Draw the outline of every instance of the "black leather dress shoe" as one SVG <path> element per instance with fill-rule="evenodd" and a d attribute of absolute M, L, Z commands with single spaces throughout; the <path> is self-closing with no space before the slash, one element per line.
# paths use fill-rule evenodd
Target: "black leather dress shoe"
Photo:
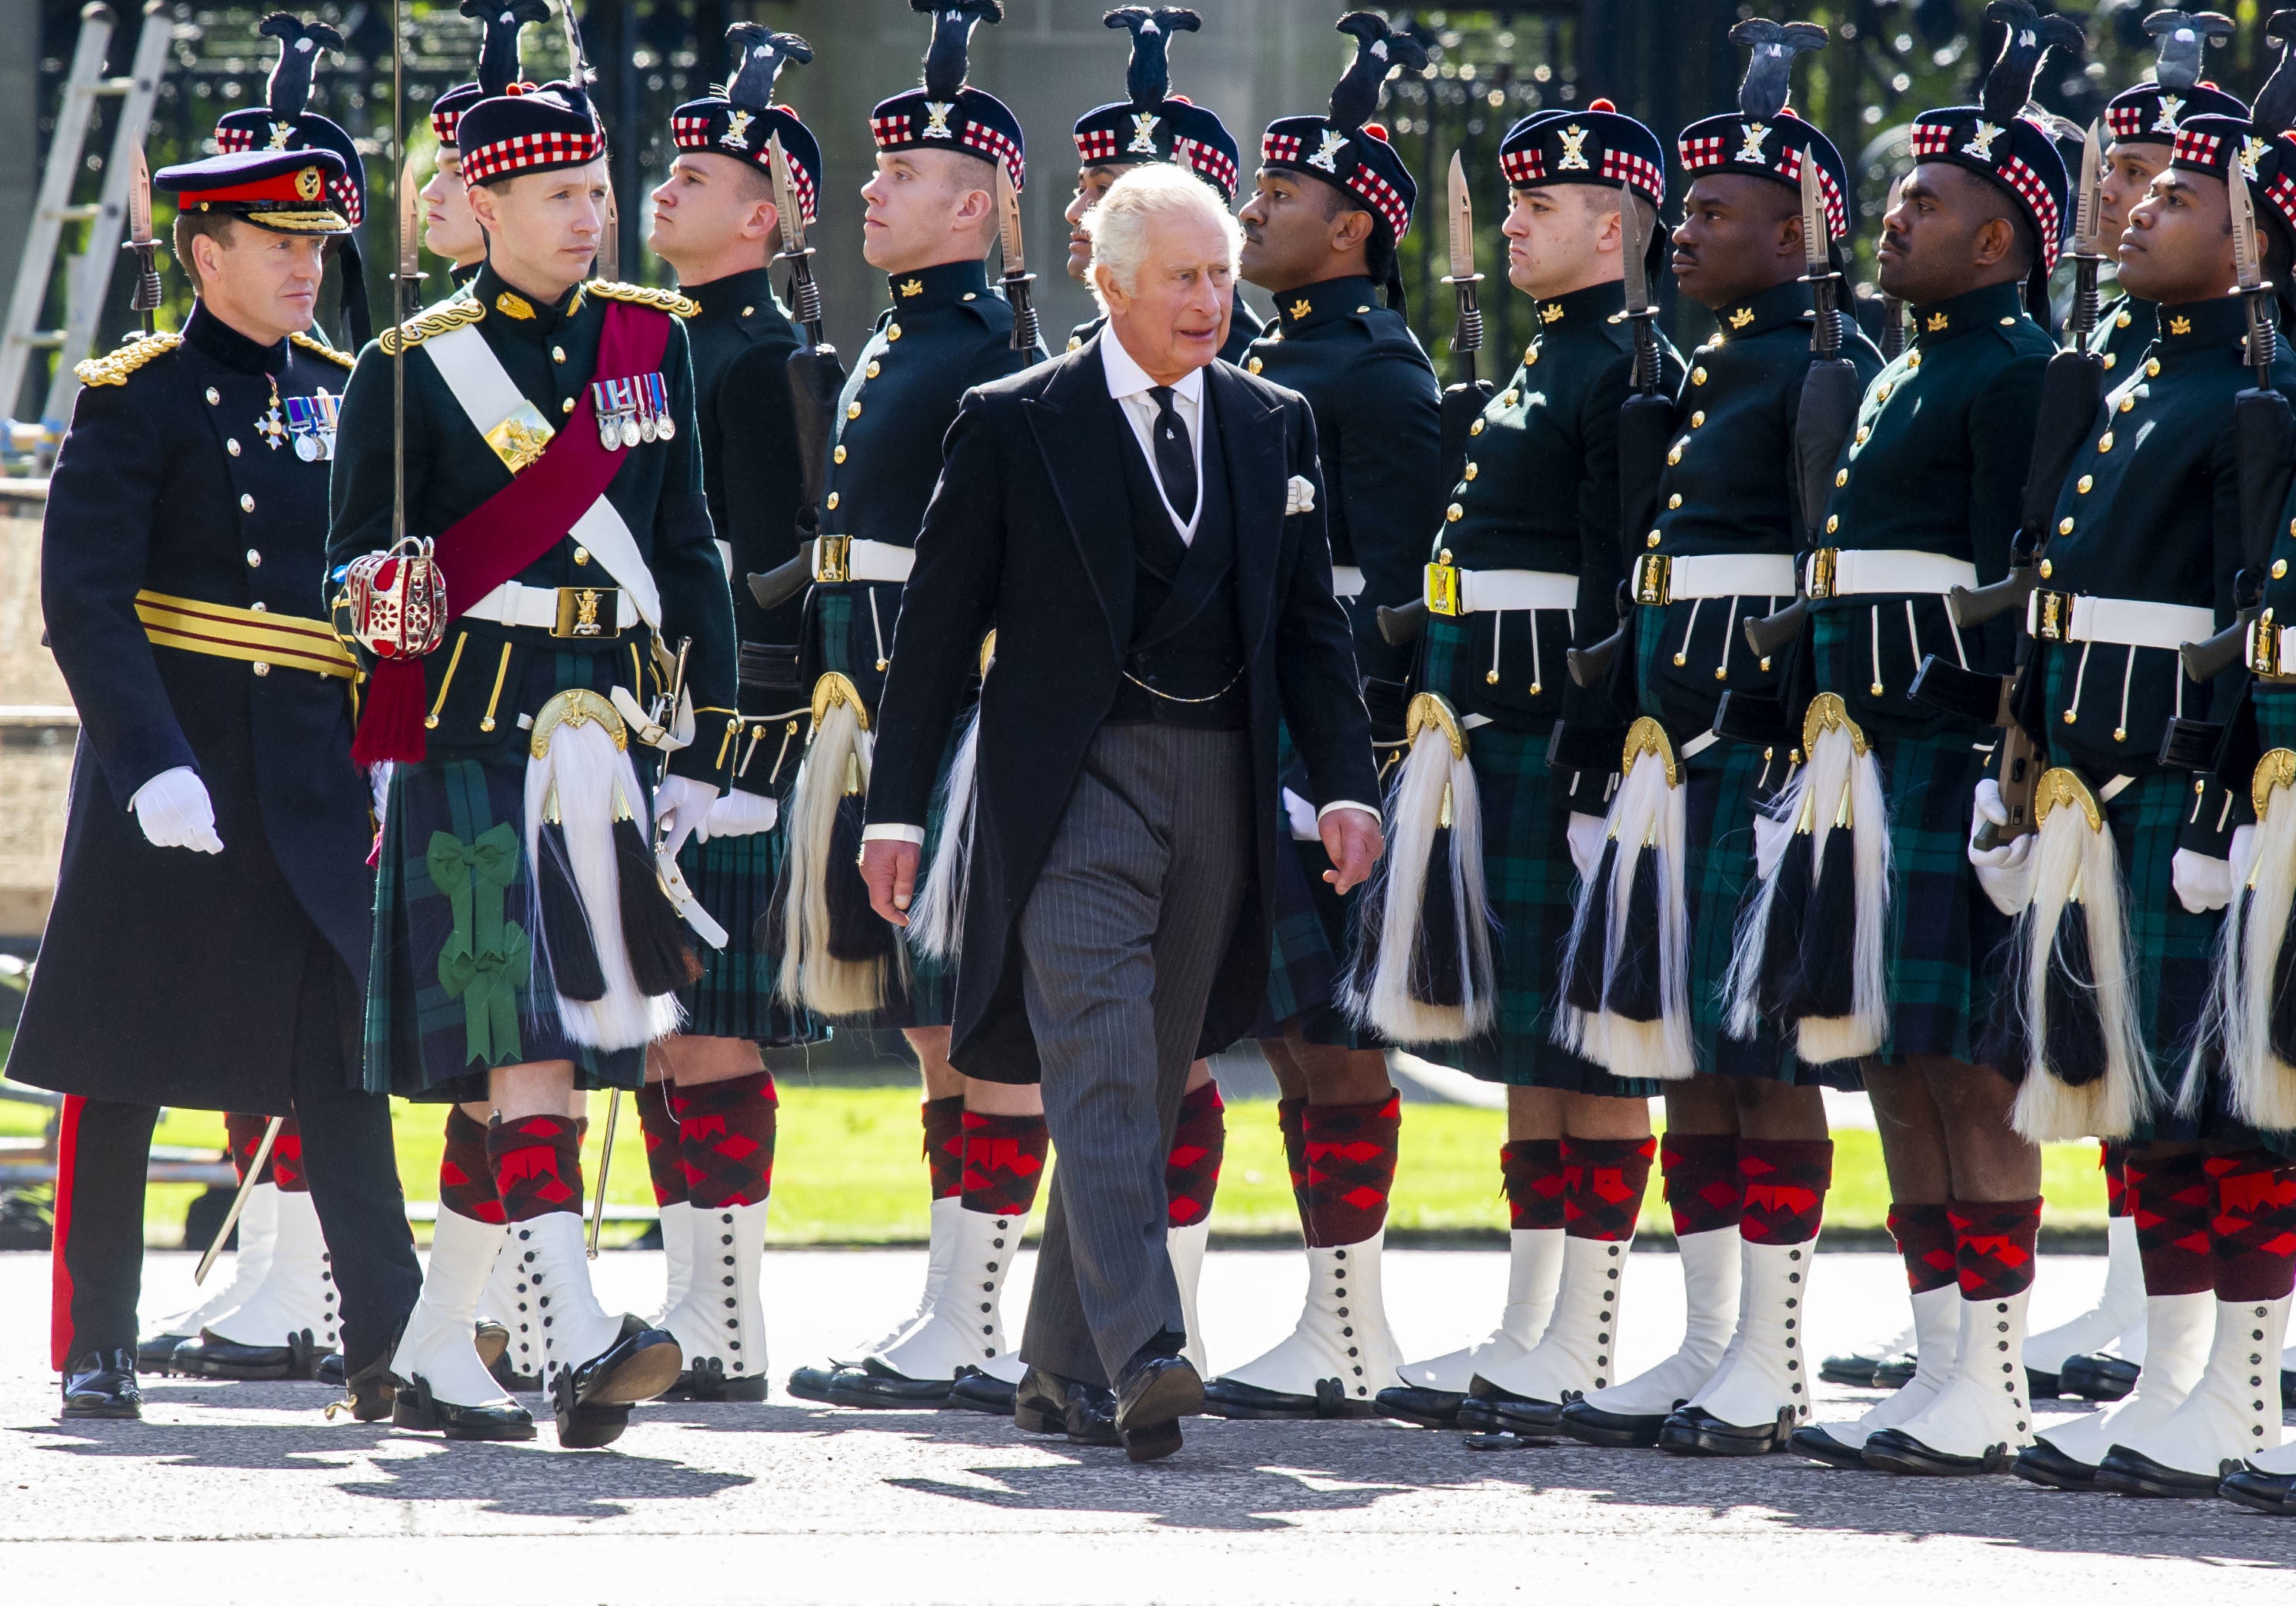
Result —
<path fill-rule="evenodd" d="M 398 1396 L 398 1383 L 389 1369 L 392 1352 L 397 1347 L 398 1334 L 379 1356 L 356 1371 L 343 1370 L 345 1364 L 339 1353 L 329 1357 L 340 1372 L 344 1399 L 339 1403 L 360 1424 L 380 1421 L 392 1414 Z M 332 1419 L 339 1405 L 331 1402 L 325 1413 Z M 398 1332 L 403 1335 L 403 1323 Z"/>
<path fill-rule="evenodd" d="M 309 1329 L 288 1336 L 283 1345 L 250 1345 L 238 1343 L 205 1332 L 178 1346 L 172 1360 L 173 1370 L 187 1375 L 240 1381 L 313 1380 L 322 1355 Z"/>
<path fill-rule="evenodd" d="M 2245 1465 L 2225 1479 L 2218 1491 L 2222 1497 L 2250 1509 L 2281 1516 L 2296 1516 L 2296 1475 L 2270 1473 Z"/>
<path fill-rule="evenodd" d="M 509 1349 L 510 1331 L 502 1322 L 480 1317 L 474 1323 L 473 1344 L 480 1360 L 491 1372 Z"/>
<path fill-rule="evenodd" d="M 917 1410 L 939 1408 L 947 1403 L 954 1379 L 914 1379 L 901 1373 L 873 1356 L 857 1366 L 841 1368 L 830 1375 L 824 1395 L 828 1403 L 867 1409 Z"/>
<path fill-rule="evenodd" d="M 1116 1424 L 1116 1393 L 1111 1389 L 1069 1379 L 1031 1365 L 1014 1391 L 1013 1422 L 1020 1430 L 1033 1434 L 1066 1437 L 1071 1443 L 1113 1447 L 1124 1442 Z"/>
<path fill-rule="evenodd" d="M 341 1388 L 346 1385 L 347 1378 L 346 1364 L 340 1351 L 332 1351 L 319 1360 L 314 1370 L 314 1381 L 333 1388 Z"/>
<path fill-rule="evenodd" d="M 1017 1386 L 994 1377 L 974 1366 L 960 1367 L 944 1404 L 949 1408 L 967 1410 L 1009 1418 L 1016 1413 Z"/>
<path fill-rule="evenodd" d="M 2124 1495 L 2161 1498 L 2203 1498 L 2217 1495 L 2228 1474 L 2239 1467 L 2239 1463 L 2226 1461 L 2215 1472 L 2196 1474 L 2166 1465 L 2141 1453 L 2116 1445 L 2110 1449 L 2095 1474 L 2094 1487 Z"/>
<path fill-rule="evenodd" d="M 1337 1376 L 1317 1380 L 1314 1395 L 1301 1395 L 1268 1389 L 1219 1377 L 1203 1385 L 1205 1413 L 1241 1420 L 1309 1420 L 1374 1415 L 1381 1413 L 1373 1402 L 1350 1400 Z"/>
<path fill-rule="evenodd" d="M 1659 1444 L 1660 1432 L 1669 1420 L 1669 1413 L 1628 1414 L 1604 1411 L 1580 1396 L 1566 1400 L 1554 1423 L 1564 1437 L 1601 1447 L 1651 1447 Z"/>
<path fill-rule="evenodd" d="M 2038 1439 L 2021 1451 L 2009 1471 L 2021 1479 L 2044 1487 L 2079 1491 L 2093 1490 L 2097 1467 L 2066 1454 L 2045 1439 Z"/>
<path fill-rule="evenodd" d="M 1562 1437 L 1561 1414 L 1567 1402 L 1538 1400 L 1505 1394 L 1485 1396 L 1499 1430 L 1551 1439 Z"/>
<path fill-rule="evenodd" d="M 196 1335 L 186 1333 L 165 1333 L 138 1340 L 136 1353 L 137 1371 L 164 1376 L 170 1371 L 176 1351 L 180 1345 Z"/>
<path fill-rule="evenodd" d="M 1464 1393 L 1414 1386 L 1400 1385 L 1381 1389 L 1374 1397 L 1378 1412 L 1390 1418 L 1433 1429 L 1448 1429 L 1457 1426 L 1460 1411 L 1468 1397 Z"/>
<path fill-rule="evenodd" d="M 703 1356 L 685 1369 L 661 1398 L 732 1403 L 761 1402 L 768 1397 L 769 1384 L 767 1378 L 727 1374 L 723 1360 L 716 1356 Z"/>
<path fill-rule="evenodd" d="M 2045 1372 L 2027 1366 L 2028 1400 L 2054 1399 L 2062 1397 L 2063 1393 L 2061 1373 L 2054 1372 Z"/>
<path fill-rule="evenodd" d="M 1874 1386 L 1874 1376 L 1880 1362 L 1878 1357 L 1867 1356 L 1827 1356 L 1822 1363 L 1818 1373 L 1821 1380 L 1840 1385 L 1862 1388 Z"/>
<path fill-rule="evenodd" d="M 1862 1471 L 1866 1469 L 1861 1448 L 1838 1439 L 1824 1427 L 1813 1425 L 1796 1429 L 1789 1439 L 1790 1450 L 1809 1459 L 1844 1470 Z"/>
<path fill-rule="evenodd" d="M 625 1315 L 619 1339 L 603 1353 L 582 1364 L 561 1369 L 553 1380 L 552 1397 L 560 1445 L 567 1448 L 598 1448 L 614 1441 L 626 1430 L 631 1405 L 660 1396 L 684 1371 L 682 1352 L 675 1338 L 665 1331 L 647 1326 L 638 1316 Z"/>
<path fill-rule="evenodd" d="M 1725 1422 L 1702 1407 L 1686 1405 L 1678 1408 L 1665 1420 L 1656 1440 L 1657 1448 L 1670 1454 L 1687 1455 L 1752 1456 L 1786 1449 L 1794 1430 L 1794 1412 L 1792 1406 L 1782 1407 L 1774 1420 L 1746 1427 Z"/>
<path fill-rule="evenodd" d="M 784 1391 L 793 1397 L 820 1403 L 829 1403 L 829 1384 L 837 1372 L 844 1369 L 840 1363 L 824 1366 L 801 1366 L 792 1371 L 784 1382 Z"/>
<path fill-rule="evenodd" d="M 441 1433 L 447 1439 L 472 1441 L 528 1441 L 538 1435 L 531 1413 L 512 1402 L 463 1405 L 436 1399 L 425 1377 L 418 1375 L 397 1381 L 390 1418 L 394 1427 L 413 1431 Z"/>
<path fill-rule="evenodd" d="M 1461 1402 L 1453 1426 L 1463 1432 L 1495 1432 L 1502 1430 L 1495 1412 L 1495 1400 L 1471 1394 Z"/>
<path fill-rule="evenodd" d="M 1168 1456 L 1182 1447 L 1180 1418 L 1203 1412 L 1206 1393 L 1200 1375 L 1184 1356 L 1177 1355 L 1140 1355 L 1128 1364 L 1117 1381 L 1115 1422 L 1129 1460 L 1139 1463 Z"/>
<path fill-rule="evenodd" d="M 62 1403 L 60 1414 L 62 1419 L 140 1420 L 142 1398 L 136 1379 L 136 1360 L 135 1351 L 122 1348 L 86 1352 L 69 1364 L 62 1378 Z"/>
<path fill-rule="evenodd" d="M 2095 1354 L 2069 1357 L 2061 1366 L 2058 1384 L 2061 1394 L 2107 1404 L 2126 1397 L 2133 1389 L 2142 1371 L 2140 1365 L 2120 1357 Z"/>
<path fill-rule="evenodd" d="M 1890 1358 L 1878 1363 L 1870 1385 L 1875 1388 L 1893 1390 L 1901 1389 L 1910 1382 L 1915 1372 L 1917 1364 L 1915 1357 L 1908 1356 Z"/>
<path fill-rule="evenodd" d="M 1895 1427 L 1877 1430 L 1866 1441 L 1861 1454 L 1866 1465 L 1874 1470 L 1904 1475 L 1942 1477 L 1972 1477 L 2007 1471 L 2014 1459 L 2005 1441 L 1989 1446 L 1980 1454 L 1972 1456 L 1937 1450 Z"/>

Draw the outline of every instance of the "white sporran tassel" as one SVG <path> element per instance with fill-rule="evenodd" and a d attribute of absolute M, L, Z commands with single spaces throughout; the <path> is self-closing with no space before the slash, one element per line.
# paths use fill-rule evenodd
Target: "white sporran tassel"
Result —
<path fill-rule="evenodd" d="M 882 1007 L 887 1000 L 890 965 L 886 960 L 841 961 L 832 951 L 832 915 L 829 884 L 841 805 L 850 791 L 865 793 L 871 773 L 873 740 L 863 721 L 857 693 L 824 698 L 817 692 L 812 735 L 786 810 L 790 855 L 783 915 L 783 949 L 777 977 L 777 996 L 784 1002 L 832 1018 L 867 1014 Z M 906 969 L 906 949 L 897 941 L 890 944 L 892 961 Z"/>
<path fill-rule="evenodd" d="M 955 960 L 960 952 L 972 853 L 979 715 L 977 703 L 956 745 L 943 787 L 942 817 L 939 841 L 920 896 L 910 912 L 908 940 L 917 954 L 931 960 Z"/>
<path fill-rule="evenodd" d="M 2296 1067 L 2283 1052 L 2294 1044 L 2275 1044 L 2274 1020 L 2281 962 L 2296 895 L 2296 752 L 2276 748 L 2266 753 L 2257 766 L 2253 788 L 2259 815 L 2252 858 L 2219 934 L 2209 1024 L 2219 1038 L 2234 1112 L 2241 1119 L 2262 1131 L 2296 1129 Z M 2207 1083 L 2203 1058 L 2210 1039 L 2206 1032 L 2187 1066 L 2178 1103 L 2189 1114 L 2203 1102 Z"/>

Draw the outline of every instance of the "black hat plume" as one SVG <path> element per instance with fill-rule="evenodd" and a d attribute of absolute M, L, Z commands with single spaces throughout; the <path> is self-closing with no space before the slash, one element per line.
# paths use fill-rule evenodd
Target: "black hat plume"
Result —
<path fill-rule="evenodd" d="M 259 34 L 280 40 L 281 54 L 266 82 L 266 103 L 275 117 L 291 121 L 301 116 L 307 106 L 320 47 L 340 49 L 345 42 L 335 28 L 316 20 L 306 21 L 283 11 L 266 15 L 258 26 Z"/>
<path fill-rule="evenodd" d="M 2080 51 L 2087 42 L 2078 25 L 2062 15 L 2040 16 L 2029 0 L 1990 0 L 1984 12 L 1987 19 L 2003 23 L 2006 33 L 2001 53 L 1988 70 L 1979 97 L 1986 119 L 2004 125 L 2021 114 L 2030 100 L 2043 59 L 2051 47 Z"/>
<path fill-rule="evenodd" d="M 1328 121 L 1335 131 L 1352 136 L 1374 115 L 1384 80 L 1392 67 L 1398 65 L 1415 70 L 1424 68 L 1428 58 L 1423 45 L 1408 35 L 1396 34 L 1385 19 L 1368 12 L 1353 12 L 1342 17 L 1336 25 L 1337 30 L 1353 36 L 1357 41 L 1356 55 L 1331 94 Z"/>
<path fill-rule="evenodd" d="M 2296 9 L 2284 9 L 2271 13 L 2267 28 L 2267 36 L 2280 43 L 2281 56 L 2257 95 L 2251 111 L 2251 123 L 2258 133 L 2272 139 L 2296 126 Z"/>
<path fill-rule="evenodd" d="M 2202 81 L 2204 52 L 2210 45 L 2221 45 L 2232 40 L 2237 29 L 2233 18 L 2217 12 L 2193 12 L 2170 9 L 2152 12 L 2143 20 L 2144 30 L 2159 41 L 2155 81 L 2164 87 L 2188 91 Z"/>
<path fill-rule="evenodd" d="M 1769 122 L 1784 110 L 1790 97 L 1792 61 L 1795 54 L 1824 47 L 1828 37 L 1824 27 L 1804 21 L 1780 23 L 1760 17 L 1740 21 L 1729 32 L 1730 40 L 1751 50 L 1748 68 L 1739 90 L 1738 103 L 1742 115 L 1753 122 Z"/>
<path fill-rule="evenodd" d="M 936 101 L 953 101 L 964 88 L 969 68 L 969 39 L 973 28 L 983 20 L 993 24 L 1003 20 L 1004 8 L 1001 0 L 911 0 L 912 10 L 931 15 L 935 24 L 924 63 L 924 89 Z"/>
<path fill-rule="evenodd" d="M 460 13 L 482 22 L 483 35 L 476 80 L 485 96 L 501 95 L 522 78 L 519 32 L 524 25 L 547 22 L 552 13 L 546 0 L 461 0 Z"/>
<path fill-rule="evenodd" d="M 808 63 L 813 58 L 813 49 L 806 39 L 793 33 L 774 32 L 756 23 L 743 22 L 729 26 L 725 38 L 736 54 L 738 65 L 726 84 L 726 97 L 730 105 L 759 111 L 772 105 L 779 73 L 790 62 Z"/>
<path fill-rule="evenodd" d="M 1170 93 L 1168 53 L 1170 34 L 1179 31 L 1195 31 L 1201 29 L 1201 16 L 1191 9 L 1169 6 L 1149 7 L 1134 5 L 1114 8 L 1103 15 L 1104 27 L 1128 29 L 1133 38 L 1126 80 L 1128 101 L 1135 108 L 1144 110 L 1161 104 Z"/>

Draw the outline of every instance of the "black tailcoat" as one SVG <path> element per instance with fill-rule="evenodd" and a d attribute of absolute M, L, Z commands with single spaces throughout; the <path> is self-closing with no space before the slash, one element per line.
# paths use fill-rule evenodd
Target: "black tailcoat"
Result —
<path fill-rule="evenodd" d="M 367 970 L 372 824 L 366 781 L 351 761 L 348 683 L 308 669 L 253 664 L 152 644 L 135 612 L 138 590 L 310 619 L 319 616 L 329 466 L 262 428 L 275 399 L 345 390 L 345 362 L 296 342 L 259 347 L 196 306 L 178 345 L 111 381 L 83 389 L 53 474 L 43 541 L 43 604 L 51 644 L 82 719 L 57 896 L 7 1069 L 12 1079 L 88 1097 L 251 1112 L 287 1112 L 295 1001 L 315 933 L 324 937 L 363 985 Z M 145 781 L 179 765 L 196 768 L 214 803 L 222 855 L 151 847 L 127 804 Z"/>
<path fill-rule="evenodd" d="M 922 826 L 926 822 L 944 740 L 983 635 L 997 631 L 997 660 L 981 691 L 974 848 L 951 1053 L 960 1069 L 996 1066 L 1002 1080 L 1038 1063 L 1021 993 L 1017 924 L 1062 815 L 1087 746 L 1116 700 L 1133 628 L 1138 556 L 1128 503 L 1110 474 L 1137 442 L 1107 386 L 1099 345 L 1106 332 L 1060 359 L 968 392 L 947 438 L 944 470 L 918 538 L 911 588 L 934 605 L 903 611 L 878 725 L 868 822 Z M 1378 796 L 1372 748 L 1346 619 L 1333 597 L 1314 420 L 1304 397 L 1217 362 L 1205 368 L 1205 428 L 1219 430 L 1234 521 L 1234 582 L 1251 743 L 1257 873 L 1215 986 L 1201 1041 L 1217 1049 L 1248 1032 L 1265 990 L 1277 838 L 1276 722 L 1286 723 L 1317 804 Z M 1298 477 L 1314 488 L 1314 509 L 1287 515 L 1288 482 Z"/>

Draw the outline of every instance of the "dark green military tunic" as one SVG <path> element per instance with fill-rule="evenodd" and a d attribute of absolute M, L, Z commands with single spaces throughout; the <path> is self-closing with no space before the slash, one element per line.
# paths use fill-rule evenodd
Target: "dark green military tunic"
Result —
<path fill-rule="evenodd" d="M 939 475 L 942 444 L 964 391 L 1038 361 L 1044 352 L 1012 348 L 1013 308 L 989 283 L 983 263 L 964 260 L 889 277 L 891 302 L 855 360 L 839 402 L 821 514 L 821 535 L 912 547 Z M 845 674 L 873 711 L 890 659 L 904 588 L 901 582 L 854 582 L 814 584 L 803 606 L 800 684 L 809 688 L 826 672 Z M 873 1024 L 906 1027 L 947 1025 L 953 1017 L 954 966 L 921 958 L 913 964 L 910 995 L 889 1004 Z M 939 844 L 926 844 L 926 864 Z"/>
<path fill-rule="evenodd" d="M 366 1066 L 370 1088 L 435 1098 L 480 1097 L 489 1065 L 570 1059 L 588 1086 L 640 1086 L 643 1051 L 595 1052 L 566 1036 L 537 937 L 526 929 L 532 884 L 523 848 L 523 794 L 531 716 L 562 690 L 629 688 L 643 705 L 662 688 L 644 624 L 587 637 L 464 618 L 424 660 L 427 758 L 395 767 L 382 843 L 367 1019 Z M 686 684 L 697 708 L 734 708 L 735 639 L 724 564 L 714 542 L 703 488 L 691 359 L 683 324 L 672 320 L 660 368 L 676 434 L 629 448 L 604 495 L 626 521 L 660 592 L 663 640 L 691 643 Z M 682 306 L 667 293 L 590 283 L 546 305 L 511 289 L 489 265 L 447 307 L 476 307 L 478 331 L 521 394 L 550 422 L 565 420 L 592 381 L 635 377 L 594 372 L 606 306 L 612 298 Z M 406 353 L 406 530 L 435 537 L 510 482 L 510 471 L 473 426 L 419 342 Z M 328 572 L 391 544 L 394 360 L 375 343 L 362 354 L 345 397 L 332 487 Z M 605 589 L 615 584 L 583 545 L 563 537 L 516 578 L 532 587 Z M 695 742 L 669 758 L 668 771 L 723 788 L 730 770 L 727 712 L 698 717 Z M 641 778 L 651 778 L 655 761 L 640 750 Z M 442 965 L 451 948 L 468 963 Z"/>
<path fill-rule="evenodd" d="M 2158 333 L 2158 306 L 2122 293 L 2101 307 L 2098 324 L 2089 338 L 2088 349 L 2100 355 L 2108 373 L 2109 382 L 2117 382 L 2122 376 L 2123 365 L 2143 355 Z"/>
<path fill-rule="evenodd" d="M 2233 397 L 2255 381 L 2244 361 L 2246 315 L 2240 298 L 2161 308 L 2159 338 L 2124 366 L 2061 491 L 2045 553 L 2044 604 L 2060 597 L 2116 598 L 2201 610 L 2219 626 L 2232 619 L 2234 578 L 2241 565 L 2239 472 Z M 2187 912 L 2171 886 L 2171 857 L 2180 847 L 2213 857 L 2226 856 L 2236 803 L 2219 783 L 2157 765 L 2168 723 L 2179 714 L 2209 717 L 2216 688 L 2193 684 L 2173 650 L 2096 642 L 2042 643 L 2049 761 L 2072 766 L 2095 791 L 2127 780 L 2103 804 L 2120 868 L 2139 1022 L 2159 1086 L 2176 1086 L 2210 984 L 2210 954 L 2220 915 Z M 2282 350 L 2274 375 L 2282 389 L 2296 378 L 2296 360 Z M 2194 639 L 2209 634 L 2196 616 Z"/>
<path fill-rule="evenodd" d="M 1567 827 L 1572 813 L 1600 816 L 1608 805 L 1606 777 L 1591 772 L 1550 772 L 1545 759 L 1558 718 L 1604 728 L 1613 723 L 1600 694 L 1573 687 L 1564 654 L 1612 634 L 1618 586 L 1623 578 L 1618 440 L 1620 410 L 1630 389 L 1633 341 L 1621 285 L 1615 281 L 1538 303 L 1538 332 L 1517 368 L 1469 429 L 1466 464 L 1442 512 L 1431 557 L 1467 570 L 1529 569 L 1576 577 L 1574 608 L 1431 617 L 1423 643 L 1418 687 L 1442 695 L 1466 722 L 1484 832 L 1486 877 L 1496 936 L 1497 1022 L 1488 1037 L 1439 1051 L 1448 1061 L 1483 1079 L 1623 1096 L 1655 1094 L 1656 1081 L 1615 1077 L 1551 1040 L 1559 1009 L 1558 953 L 1570 924 L 1575 875 Z M 1685 371 L 1677 355 L 1661 341 L 1663 389 L 1674 389 Z"/>
<path fill-rule="evenodd" d="M 1892 1027 L 1883 1056 L 1941 1055 L 1969 1061 L 1988 998 L 1974 979 L 2007 930 L 1990 901 L 1978 894 L 1965 857 L 1973 791 L 1993 739 L 1909 698 L 1907 690 L 1925 653 L 1956 656 L 1978 672 L 2006 673 L 2013 666 L 2015 622 L 2005 619 L 1957 635 L 1939 595 L 1865 595 L 1821 600 L 1812 609 L 1817 689 L 1841 694 L 1876 754 L 1890 808 L 1895 875 L 1888 931 Z M 2043 373 L 2054 345 L 2025 312 L 2021 285 L 2004 283 L 1911 310 L 1915 344 L 1870 384 L 1838 469 L 1825 528 L 1814 539 L 1833 548 L 1918 551 L 1972 562 L 1980 584 L 2005 576 L 2030 456 Z"/>
<path fill-rule="evenodd" d="M 1248 348 L 1243 367 L 1307 397 L 1316 420 L 1332 561 L 1351 622 L 1359 672 L 1399 685 L 1408 675 L 1411 648 L 1389 645 L 1376 628 L 1376 608 L 1406 603 L 1420 593 L 1426 531 L 1435 526 L 1441 510 L 1439 388 L 1431 365 L 1401 315 L 1382 306 L 1372 280 L 1354 274 L 1303 286 L 1277 296 L 1277 320 Z M 1295 842 L 1294 864 L 1283 861 L 1264 1035 L 1295 1018 L 1311 1042 L 1371 1046 L 1332 1004 L 1333 988 L 1346 963 L 1355 897 L 1335 895 L 1320 876 L 1329 862 L 1318 840 Z M 1304 797 L 1304 776 L 1290 775 L 1285 784 Z M 1374 733 L 1391 741 L 1401 732 Z"/>
<path fill-rule="evenodd" d="M 803 602 L 796 599 L 768 613 L 757 607 L 745 577 L 769 571 L 795 556 L 803 480 L 787 365 L 800 336 L 775 296 L 768 269 L 763 266 L 681 290 L 700 309 L 685 321 L 693 354 L 703 479 L 712 525 L 729 569 L 738 641 L 741 723 L 721 737 L 734 790 L 784 800 L 801 759 L 809 693 L 798 679 L 797 657 Z M 691 1032 L 783 1044 L 818 1037 L 819 1025 L 774 998 L 774 972 L 779 959 L 758 943 L 785 852 L 785 834 L 777 829 L 689 845 L 681 865 L 696 897 L 731 935 L 726 948 L 703 948 L 704 976 L 681 996 Z"/>
<path fill-rule="evenodd" d="M 1753 814 L 1758 802 L 1773 795 L 1787 776 L 1786 755 L 1710 737 L 1717 708 L 1725 691 L 1767 698 L 1779 695 L 1777 669 L 1751 651 L 1740 621 L 1766 615 L 1792 598 L 1791 588 L 1780 594 L 1682 600 L 1640 607 L 1636 625 L 1636 689 L 1641 711 L 1659 720 L 1685 761 L 1685 886 L 1690 947 L 1689 995 L 1693 1052 L 1701 1072 L 1802 1079 L 1815 1076 L 1767 1025 L 1752 1041 L 1734 1040 L 1723 1031 L 1723 989 L 1740 903 L 1753 872 Z M 1660 482 L 1655 528 L 1644 534 L 1640 547 L 1666 558 L 1794 554 L 1806 545 L 1795 463 L 1795 432 L 1814 321 L 1808 287 L 1792 280 L 1717 314 L 1718 332 L 1694 351 L 1678 398 L 1677 432 Z M 1883 366 L 1879 351 L 1849 324 L 1843 354 L 1867 381 Z"/>

